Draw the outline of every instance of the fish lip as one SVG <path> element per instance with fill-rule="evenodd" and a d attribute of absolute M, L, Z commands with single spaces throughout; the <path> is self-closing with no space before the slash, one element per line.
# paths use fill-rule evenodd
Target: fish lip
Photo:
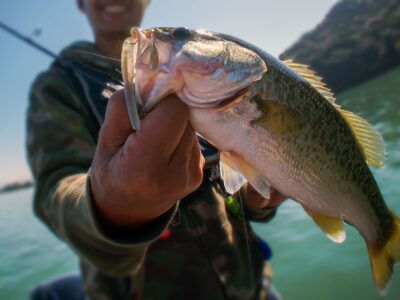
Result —
<path fill-rule="evenodd" d="M 132 27 L 131 30 L 131 38 L 133 45 L 136 45 L 139 41 L 139 34 L 140 28 L 138 27 Z"/>
<path fill-rule="evenodd" d="M 136 102 L 139 116 L 141 119 L 143 115 L 143 101 L 141 97 L 141 91 L 140 87 L 139 82 L 136 77 L 136 66 L 138 57 L 142 42 L 143 35 L 142 30 L 144 30 L 139 27 L 133 27 L 131 30 L 131 36 L 132 42 L 134 47 L 133 48 L 134 53 L 133 54 L 133 60 L 132 65 L 135 70 L 134 69 L 135 77 L 134 85 Z"/>
<path fill-rule="evenodd" d="M 138 27 L 132 27 L 131 30 L 131 36 L 132 42 L 134 46 L 135 52 L 133 56 L 134 58 L 133 67 L 136 68 L 136 63 L 142 47 L 144 39 L 150 39 L 151 51 L 158 51 L 155 45 L 155 28 L 146 29 Z M 141 96 L 141 90 L 142 88 L 139 81 L 135 79 L 134 83 L 135 87 L 135 91 L 136 101 L 139 116 L 142 118 L 150 111 L 152 107 L 149 107 L 148 103 L 143 103 L 143 100 Z M 154 67 L 153 65 L 149 67 Z"/>
<path fill-rule="evenodd" d="M 139 27 L 132 27 L 131 30 L 131 35 L 132 41 L 134 45 L 138 44 L 140 46 L 143 36 L 145 36 L 144 32 L 147 30 Z"/>
<path fill-rule="evenodd" d="M 134 60 L 133 65 L 135 69 L 138 65 L 138 61 L 142 52 L 149 48 L 151 52 L 150 56 L 155 58 L 153 59 L 148 66 L 152 72 L 157 69 L 165 73 L 165 70 L 163 70 L 158 59 L 159 51 L 156 45 L 156 41 L 161 35 L 165 36 L 165 32 L 161 29 L 157 28 L 151 28 L 131 27 L 131 40 L 134 47 Z M 142 87 L 140 81 L 135 79 L 134 86 L 135 84 L 135 93 L 136 97 L 139 116 L 142 118 L 154 107 L 155 103 L 147 101 L 148 99 L 144 102 L 142 96 Z"/>
<path fill-rule="evenodd" d="M 134 43 L 136 41 L 141 41 L 141 39 L 146 38 L 147 38 L 151 39 L 153 34 L 154 36 L 154 38 L 158 38 L 159 34 L 163 34 L 163 31 L 159 30 L 159 28 L 150 28 L 132 27 L 131 30 L 131 35 L 133 39 Z"/>

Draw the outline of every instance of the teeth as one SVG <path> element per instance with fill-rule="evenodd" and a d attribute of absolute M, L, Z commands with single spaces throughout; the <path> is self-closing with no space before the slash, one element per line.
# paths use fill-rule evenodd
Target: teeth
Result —
<path fill-rule="evenodd" d="M 104 8 L 104 10 L 108 13 L 123 13 L 125 11 L 125 7 L 120 5 L 109 5 Z"/>

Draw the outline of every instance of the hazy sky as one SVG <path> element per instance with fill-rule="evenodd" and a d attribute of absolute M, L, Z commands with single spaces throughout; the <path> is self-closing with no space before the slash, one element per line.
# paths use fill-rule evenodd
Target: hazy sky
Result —
<path fill-rule="evenodd" d="M 191 28 L 202 28 L 235 35 L 252 43 L 277 56 L 303 34 L 316 26 L 336 1 L 332 0 L 218 0 L 152 0 L 143 23 L 143 27 L 164 26 L 185 26 Z M 50 63 L 50 59 L 0 30 L 0 64 L 1 68 L 0 81 L 1 94 L 0 109 L 0 185 L 11 181 L 31 178 L 26 162 L 24 146 L 25 138 L 25 114 L 30 83 L 40 71 L 46 69 Z M 76 8 L 76 0 L 0 0 L 0 21 L 4 22 L 27 35 L 33 36 L 36 29 L 41 29 L 41 35 L 34 39 L 57 53 L 66 45 L 78 39 L 91 39 L 91 33 L 84 17 Z"/>

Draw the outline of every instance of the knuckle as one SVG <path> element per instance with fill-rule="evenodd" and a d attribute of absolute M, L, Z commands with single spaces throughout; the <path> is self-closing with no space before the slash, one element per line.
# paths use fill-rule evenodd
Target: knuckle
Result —
<path fill-rule="evenodd" d="M 113 93 L 109 99 L 109 101 L 111 104 L 112 105 L 122 105 L 120 104 L 124 102 L 124 90 L 122 89 Z"/>
<path fill-rule="evenodd" d="M 191 174 L 190 181 L 190 185 L 192 189 L 196 189 L 201 185 L 203 178 L 203 171 L 202 167 L 198 166 L 200 167 L 194 168 L 194 169 Z"/>
<path fill-rule="evenodd" d="M 98 194 L 104 195 L 108 194 L 109 190 L 108 170 L 99 164 L 94 163 L 91 167 L 90 172 L 90 183 L 92 190 L 96 192 L 95 194 L 100 195 Z"/>
<path fill-rule="evenodd" d="M 97 145 L 96 149 L 97 151 L 101 151 L 103 147 L 104 147 L 106 143 L 105 142 L 107 139 L 107 125 L 104 123 L 103 123 L 99 131 Z"/>
<path fill-rule="evenodd" d="M 202 154 L 200 154 L 200 159 L 199 166 L 200 164 L 200 169 L 203 170 L 206 163 L 206 161 Z"/>

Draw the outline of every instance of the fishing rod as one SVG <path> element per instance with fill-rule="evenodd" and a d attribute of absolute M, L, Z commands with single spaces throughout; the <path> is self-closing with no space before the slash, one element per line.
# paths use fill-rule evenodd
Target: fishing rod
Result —
<path fill-rule="evenodd" d="M 6 32 L 42 53 L 52 58 L 57 61 L 63 66 L 77 72 L 85 77 L 90 79 L 103 86 L 109 88 L 105 83 L 111 78 L 116 81 L 122 84 L 121 80 L 116 79 L 107 74 L 96 69 L 83 63 L 63 58 L 48 49 L 31 38 L 22 34 L 11 27 L 7 25 L 0 21 L 0 29 L 2 29 Z M 208 142 L 204 137 L 197 133 L 198 138 L 201 143 L 201 149 L 204 155 L 208 157 L 212 161 L 216 161 L 218 158 L 218 152 L 215 147 Z"/>
<path fill-rule="evenodd" d="M 45 55 L 50 57 L 55 60 L 64 67 L 71 69 L 73 72 L 78 73 L 82 76 L 91 80 L 107 88 L 110 87 L 104 83 L 107 82 L 111 79 L 116 82 L 122 84 L 122 81 L 113 77 L 105 72 L 102 72 L 86 64 L 77 61 L 73 61 L 70 59 L 63 58 L 48 49 L 31 38 L 22 34 L 10 26 L 7 25 L 0 21 L 0 29 L 8 33 L 29 46 L 34 48 Z"/>
<path fill-rule="evenodd" d="M 9 26 L 0 21 L 0 28 L 12 35 L 18 39 L 24 42 L 43 53 L 53 58 L 54 59 L 59 59 L 58 55 L 57 55 L 41 45 L 36 42 L 29 37 L 25 36 Z"/>

